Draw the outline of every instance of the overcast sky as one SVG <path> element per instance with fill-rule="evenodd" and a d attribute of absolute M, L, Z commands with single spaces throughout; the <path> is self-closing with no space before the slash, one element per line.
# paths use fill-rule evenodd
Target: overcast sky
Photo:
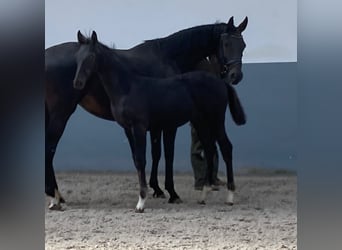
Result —
<path fill-rule="evenodd" d="M 215 23 L 216 21 L 227 22 L 230 16 L 234 16 L 235 24 L 239 24 L 247 15 L 250 20 L 244 34 L 244 39 L 247 45 L 243 59 L 244 63 L 257 62 L 297 62 L 297 0 L 244 0 L 240 1 L 222 0 L 170 0 L 166 1 L 156 0 L 99 0 L 95 1 L 87 0 L 45 0 L 45 48 L 67 41 L 76 41 L 76 33 L 78 29 L 89 35 L 92 30 L 96 30 L 100 41 L 108 45 L 115 44 L 116 48 L 126 49 L 138 44 L 145 40 L 163 37 L 183 29 L 198 25 Z"/>

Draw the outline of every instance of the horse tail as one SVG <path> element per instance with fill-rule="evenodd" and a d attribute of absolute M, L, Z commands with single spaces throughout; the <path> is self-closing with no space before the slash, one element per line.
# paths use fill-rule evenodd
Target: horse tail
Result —
<path fill-rule="evenodd" d="M 234 121 L 237 125 L 244 125 L 246 122 L 246 117 L 245 113 L 238 96 L 235 90 L 230 84 L 226 84 L 227 88 L 228 98 L 228 103 L 231 115 Z"/>

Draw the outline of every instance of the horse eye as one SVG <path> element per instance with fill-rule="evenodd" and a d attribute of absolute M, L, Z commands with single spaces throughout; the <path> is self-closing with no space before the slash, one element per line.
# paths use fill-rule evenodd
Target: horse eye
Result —
<path fill-rule="evenodd" d="M 225 47 L 227 47 L 231 46 L 231 42 L 229 41 L 225 41 L 224 44 Z"/>

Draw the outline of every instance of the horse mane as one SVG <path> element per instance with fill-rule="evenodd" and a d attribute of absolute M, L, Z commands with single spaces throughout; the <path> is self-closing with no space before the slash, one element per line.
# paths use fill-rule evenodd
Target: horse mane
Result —
<path fill-rule="evenodd" d="M 217 23 L 211 24 L 201 25 L 192 27 L 182 30 L 176 32 L 163 38 L 159 38 L 148 40 L 146 40 L 141 44 L 137 46 L 159 46 L 163 51 L 169 55 L 176 53 L 181 54 L 183 50 L 185 52 L 191 50 L 196 43 L 199 47 L 213 41 L 213 38 L 218 39 L 223 30 L 228 26 L 224 23 L 220 23 L 216 22 Z"/>
<path fill-rule="evenodd" d="M 215 23 L 211 24 L 200 25 L 184 29 L 173 33 L 165 37 L 153 39 L 145 40 L 144 43 L 154 42 L 158 40 L 171 39 L 175 39 L 179 38 L 183 36 L 186 36 L 194 32 L 195 31 L 201 30 L 208 29 L 212 28 L 217 25 L 221 25 L 224 24 L 224 23 L 217 21 Z"/>

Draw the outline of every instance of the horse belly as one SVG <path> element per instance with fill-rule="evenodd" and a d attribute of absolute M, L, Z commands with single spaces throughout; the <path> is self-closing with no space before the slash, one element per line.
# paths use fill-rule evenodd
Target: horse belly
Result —
<path fill-rule="evenodd" d="M 100 118 L 108 120 L 114 120 L 114 118 L 111 112 L 110 105 L 108 104 L 104 104 L 98 101 L 96 97 L 89 95 L 85 95 L 87 96 L 84 96 L 79 104 L 80 106 L 90 113 Z"/>

